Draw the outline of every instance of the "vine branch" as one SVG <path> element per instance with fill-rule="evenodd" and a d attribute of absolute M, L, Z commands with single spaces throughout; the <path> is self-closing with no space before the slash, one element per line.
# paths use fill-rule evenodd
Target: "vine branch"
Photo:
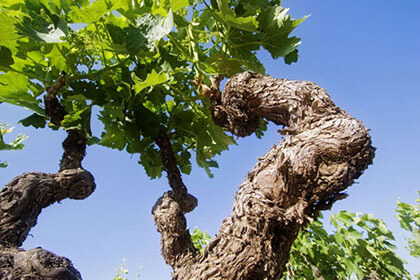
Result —
<path fill-rule="evenodd" d="M 25 173 L 15 178 L 6 185 L 0 192 L 0 279 L 40 279 L 63 280 L 81 280 L 81 275 L 73 266 L 70 260 L 56 255 L 42 248 L 38 248 L 25 251 L 19 248 L 27 237 L 31 228 L 36 225 L 38 217 L 43 209 L 66 198 L 77 199 L 85 199 L 94 191 L 96 186 L 92 174 L 81 167 L 81 163 L 85 155 L 86 139 L 78 130 L 68 130 L 68 135 L 62 144 L 64 150 L 58 173 L 49 174 L 38 172 Z M 46 114 L 54 125 L 59 126 L 67 113 L 57 98 L 58 91 L 66 84 L 66 74 L 62 72 L 54 85 L 46 88 L 47 93 L 44 97 Z"/>
<path fill-rule="evenodd" d="M 172 148 L 169 135 L 165 131 L 160 131 L 159 135 L 153 139 L 160 149 L 161 157 L 163 165 L 167 174 L 168 181 L 172 191 L 167 192 L 158 200 L 153 208 L 152 213 L 158 230 L 161 234 L 162 238 L 161 247 L 162 254 L 166 262 L 173 267 L 181 267 L 196 262 L 199 255 L 198 251 L 193 245 L 184 214 L 193 210 L 197 205 L 197 199 L 193 196 L 189 194 L 182 178 L 175 155 Z"/>

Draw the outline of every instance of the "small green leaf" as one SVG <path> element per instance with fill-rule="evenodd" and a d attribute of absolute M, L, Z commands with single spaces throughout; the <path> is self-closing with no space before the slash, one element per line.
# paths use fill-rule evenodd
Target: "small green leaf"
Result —
<path fill-rule="evenodd" d="M 215 13 L 219 16 L 222 21 L 226 23 L 226 24 L 239 29 L 242 30 L 250 32 L 254 32 L 256 31 L 258 27 L 258 23 L 254 17 L 236 17 L 235 15 L 231 14 L 224 14 L 220 12 Z"/>
<path fill-rule="evenodd" d="M 129 27 L 124 28 L 124 30 L 127 34 L 126 39 L 126 45 L 127 51 L 131 54 L 136 54 L 140 52 L 141 50 L 145 49 L 147 43 L 147 39 L 141 31 L 135 27 L 130 25 Z"/>
<path fill-rule="evenodd" d="M 93 136 L 91 137 L 89 137 L 87 143 L 87 145 L 91 146 L 92 145 L 99 144 L 101 140 L 100 138 Z"/>
<path fill-rule="evenodd" d="M 188 6 L 189 6 L 189 0 L 172 0 L 170 1 L 171 3 L 171 7 L 173 12 L 175 12 L 179 10 Z"/>
<path fill-rule="evenodd" d="M 45 55 L 46 58 L 48 58 L 51 66 L 56 68 L 58 71 L 59 72 L 64 71 L 68 72 L 69 70 L 66 59 L 62 54 L 59 49 L 59 46 L 55 44 L 51 50 L 48 54 Z"/>
<path fill-rule="evenodd" d="M 91 4 L 78 9 L 73 9 L 71 14 L 70 16 L 73 22 L 76 23 L 89 23 L 96 22 L 100 19 L 110 10 L 105 0 L 97 0 L 95 1 L 91 1 L 90 0 Z"/>
<path fill-rule="evenodd" d="M 170 79 L 169 78 L 167 74 L 163 72 L 158 73 L 153 69 L 151 73 L 149 73 L 144 81 L 141 81 L 137 76 L 133 74 L 132 77 L 135 83 L 133 87 L 133 89 L 136 93 L 137 94 L 141 92 L 144 89 L 148 87 L 155 86 L 166 82 Z"/>
<path fill-rule="evenodd" d="M 4 124 L 3 124 L 1 125 L 0 126 L 0 151 L 3 150 L 14 151 L 23 149 L 24 145 L 23 146 L 22 142 L 27 139 L 27 136 L 20 134 L 11 142 L 7 144 L 4 140 L 4 135 L 6 134 L 10 134 L 13 130 L 13 128 L 8 128 L 8 126 Z M 3 167 L 7 167 L 7 162 L 3 162 Z"/>
<path fill-rule="evenodd" d="M 36 112 L 28 117 L 21 120 L 18 122 L 21 123 L 24 127 L 32 126 L 36 128 L 44 128 L 46 124 L 47 120 L 44 116 L 38 115 Z"/>
<path fill-rule="evenodd" d="M 15 24 L 17 21 L 17 19 L 13 17 L 6 14 L 8 12 L 4 11 L 1 11 L 0 14 L 0 44 L 13 50 L 17 45 L 17 41 L 21 36 L 17 34 L 17 33 L 15 29 Z"/>
<path fill-rule="evenodd" d="M 91 133 L 90 123 L 91 113 L 91 105 L 86 107 L 66 114 L 61 124 L 62 127 L 67 130 L 71 130 L 76 129 L 80 131 L 88 138 L 90 137 Z"/>
<path fill-rule="evenodd" d="M 194 247 L 199 250 L 202 255 L 204 254 L 204 250 L 207 245 L 211 242 L 212 238 L 208 235 L 207 231 L 202 232 L 197 228 L 195 228 L 193 232 L 191 234 L 191 238 L 193 242 Z"/>
<path fill-rule="evenodd" d="M 197 154 L 196 161 L 197 161 L 197 165 L 203 168 L 209 177 L 209 178 L 213 178 L 214 176 L 210 169 L 211 167 L 216 168 L 218 168 L 219 167 L 217 162 L 214 160 L 207 160 L 200 155 Z"/>

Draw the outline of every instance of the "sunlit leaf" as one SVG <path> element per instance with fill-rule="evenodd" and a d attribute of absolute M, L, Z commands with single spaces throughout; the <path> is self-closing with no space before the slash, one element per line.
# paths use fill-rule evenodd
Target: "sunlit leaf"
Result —
<path fill-rule="evenodd" d="M 0 102 L 5 102 L 16 105 L 21 106 L 36 112 L 40 115 L 44 115 L 45 113 L 43 108 L 38 104 L 40 103 L 34 96 L 29 93 L 28 89 L 31 85 L 29 79 L 23 75 L 12 72 L 8 72 L 7 74 L 0 74 Z"/>
<path fill-rule="evenodd" d="M 36 128 L 44 128 L 46 124 L 47 120 L 44 116 L 39 115 L 35 113 L 31 115 L 30 116 L 19 121 L 24 127 L 32 126 Z"/>
<path fill-rule="evenodd" d="M 40 40 L 49 43 L 61 43 L 64 41 L 60 38 L 62 37 L 65 37 L 65 33 L 60 29 L 58 28 L 54 29 L 52 25 L 51 27 L 51 31 L 49 33 L 45 33 L 37 32 L 36 30 L 36 34 Z"/>
<path fill-rule="evenodd" d="M 138 93 L 139 93 L 144 89 L 148 87 L 154 86 L 167 82 L 169 79 L 168 75 L 164 72 L 158 73 L 153 69 L 151 73 L 147 75 L 146 79 L 142 82 L 137 76 L 133 75 L 133 79 L 135 82 L 135 84 L 133 88 L 137 94 Z"/>

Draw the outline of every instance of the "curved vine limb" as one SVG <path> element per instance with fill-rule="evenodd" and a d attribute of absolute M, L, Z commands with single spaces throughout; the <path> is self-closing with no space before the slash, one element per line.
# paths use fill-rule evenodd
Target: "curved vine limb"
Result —
<path fill-rule="evenodd" d="M 334 202 L 347 196 L 343 191 L 354 182 L 372 162 L 375 150 L 372 146 L 368 130 L 361 122 L 353 118 L 334 104 L 325 90 L 313 83 L 280 79 L 248 72 L 233 76 L 226 85 L 220 98 L 213 98 L 212 103 L 213 119 L 237 136 L 246 136 L 256 131 L 261 117 L 285 127 L 280 131 L 286 135 L 284 140 L 274 147 L 261 159 L 247 176 L 236 195 L 231 215 L 224 220 L 216 238 L 206 249 L 203 257 L 190 265 L 174 266 L 173 279 L 280 279 L 287 263 L 291 246 L 300 230 L 310 221 L 316 218 L 321 210 L 329 209 Z M 186 219 L 172 214 L 171 219 Z M 161 234 L 163 239 L 170 234 L 166 233 Z"/>
<path fill-rule="evenodd" d="M 197 199 L 188 192 L 181 175 L 172 147 L 169 136 L 165 132 L 161 131 L 158 136 L 154 138 L 155 143 L 159 146 L 163 165 L 167 174 L 168 182 L 172 189 L 159 198 L 152 210 L 152 214 L 154 218 L 157 229 L 161 234 L 161 249 L 162 255 L 167 263 L 173 267 L 181 268 L 190 266 L 192 263 L 196 262 L 199 254 L 193 245 L 184 214 L 193 210 L 197 205 Z"/>
<path fill-rule="evenodd" d="M 80 274 L 73 266 L 70 260 L 56 255 L 42 248 L 37 248 L 26 251 L 20 248 L 31 230 L 37 224 L 37 219 L 43 209 L 66 198 L 77 199 L 85 199 L 96 189 L 93 175 L 82 168 L 81 163 L 85 155 L 86 139 L 78 130 L 70 130 L 62 144 L 64 152 L 60 164 L 59 172 L 52 174 L 37 172 L 25 173 L 13 179 L 0 191 L 0 279 L 32 279 L 65 280 L 78 280 L 82 279 Z M 65 73 L 62 73 L 54 86 L 47 88 L 47 94 L 44 99 L 46 107 L 46 113 L 50 118 L 52 123 L 59 126 L 66 113 L 57 98 L 57 92 L 65 83 Z"/>

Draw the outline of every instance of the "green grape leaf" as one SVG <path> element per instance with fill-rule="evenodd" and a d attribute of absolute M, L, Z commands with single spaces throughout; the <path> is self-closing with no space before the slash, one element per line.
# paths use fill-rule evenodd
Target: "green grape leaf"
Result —
<path fill-rule="evenodd" d="M 235 15 L 229 14 L 224 14 L 220 12 L 216 12 L 217 16 L 218 15 L 222 21 L 231 26 L 245 31 L 254 32 L 256 31 L 258 27 L 258 23 L 254 17 L 236 17 Z"/>
<path fill-rule="evenodd" d="M 166 82 L 169 80 L 169 76 L 166 73 L 162 72 L 158 73 L 153 69 L 151 73 L 149 73 L 144 81 L 141 81 L 137 76 L 133 74 L 132 77 L 135 84 L 132 89 L 136 92 L 136 94 L 140 93 L 143 89 L 161 84 Z"/>
<path fill-rule="evenodd" d="M 269 7 L 260 15 L 260 29 L 263 33 L 262 39 L 262 46 L 270 52 L 271 56 L 275 59 L 279 57 L 284 57 L 293 52 L 301 42 L 299 38 L 295 37 L 289 37 L 289 34 L 301 23 L 306 19 L 306 17 L 296 20 L 290 18 L 292 17 L 286 13 L 290 10 L 279 6 L 275 6 Z M 287 57 L 287 61 L 290 61 L 296 57 Z"/>
<path fill-rule="evenodd" d="M 332 223 L 337 230 L 330 233 L 326 232 L 321 221 L 313 221 L 304 232 L 300 233 L 293 245 L 288 265 L 287 266 L 293 273 L 295 279 L 314 279 L 313 267 L 317 267 L 319 275 L 316 276 L 326 279 L 351 279 L 352 276 L 357 276 L 360 280 L 373 271 L 375 271 L 381 279 L 407 279 L 409 275 L 408 271 L 404 267 L 404 261 L 398 257 L 395 251 L 396 247 L 392 245 L 389 241 L 393 240 L 386 230 L 378 230 L 377 226 L 386 227 L 383 221 L 368 214 L 362 215 L 343 211 L 331 216 Z M 370 233 L 366 235 L 366 229 L 370 229 Z M 365 226 L 358 229 L 359 225 Z M 284 277 L 281 279 L 288 279 Z"/>
<path fill-rule="evenodd" d="M 140 159 L 139 163 L 142 164 L 145 170 L 147 175 L 152 179 L 159 178 L 162 176 L 163 169 L 163 165 L 162 165 L 160 153 L 157 149 L 152 146 L 148 146 L 140 155 Z"/>
<path fill-rule="evenodd" d="M 172 0 L 170 1 L 171 5 L 171 8 L 173 12 L 175 12 L 179 10 L 188 6 L 189 6 L 189 0 Z"/>
<path fill-rule="evenodd" d="M 296 48 L 295 50 L 287 54 L 284 58 L 285 63 L 290 65 L 291 64 L 297 62 L 298 60 L 299 54 L 298 56 L 298 51 Z"/>
<path fill-rule="evenodd" d="M 191 154 L 187 151 L 183 151 L 180 156 L 177 157 L 177 160 L 180 167 L 182 173 L 187 174 L 187 175 L 191 173 L 192 168 L 191 161 Z"/>
<path fill-rule="evenodd" d="M 209 121 L 209 127 L 208 127 L 210 134 L 212 142 L 213 143 L 217 143 L 216 146 L 217 146 L 214 150 L 215 154 L 219 154 L 222 150 L 226 150 L 230 147 L 229 146 L 236 143 L 233 137 L 226 134 L 223 129 L 219 126 L 215 125 L 213 121 Z"/>
<path fill-rule="evenodd" d="M 120 27 L 110 23 L 109 23 L 107 24 L 106 25 L 107 31 L 108 31 L 112 39 L 112 41 L 116 44 L 118 44 L 123 45 L 126 40 L 127 36 L 127 32 L 125 31 Z"/>
<path fill-rule="evenodd" d="M 21 120 L 18 122 L 21 123 L 24 127 L 32 126 L 36 128 L 44 128 L 47 122 L 47 120 L 44 116 L 38 115 L 36 112 L 28 117 Z"/>
<path fill-rule="evenodd" d="M 137 28 L 133 26 L 130 26 L 123 29 L 127 32 L 126 41 L 126 45 L 127 51 L 131 54 L 136 54 L 145 49 L 145 48 L 147 44 L 147 39 L 141 31 Z"/>
<path fill-rule="evenodd" d="M 0 45 L 2 45 L 12 50 L 17 46 L 17 41 L 21 36 L 17 34 L 14 24 L 17 22 L 17 19 L 11 16 L 7 15 L 5 10 L 1 10 L 0 13 Z"/>
<path fill-rule="evenodd" d="M 60 43 L 64 42 L 62 38 L 67 36 L 67 24 L 64 20 L 57 17 L 55 18 L 56 24 L 52 23 L 52 20 L 48 21 L 43 17 L 39 14 L 39 18 L 31 20 L 26 17 L 18 24 L 17 23 L 17 27 L 19 34 L 28 37 L 32 38 L 38 42 L 55 43 Z"/>
<path fill-rule="evenodd" d="M 215 53 L 210 55 L 208 59 L 206 60 L 205 64 L 208 65 L 212 67 L 211 69 L 207 69 L 206 73 L 207 72 L 214 75 L 218 74 L 222 74 L 226 77 L 230 77 L 235 74 L 243 71 L 242 62 L 242 61 L 238 59 L 230 58 L 224 54 L 222 53 Z"/>
<path fill-rule="evenodd" d="M 205 231 L 201 232 L 198 228 L 195 228 L 193 232 L 191 234 L 191 239 L 193 242 L 194 247 L 199 250 L 202 255 L 204 254 L 204 250 L 209 243 L 211 242 L 212 238 L 208 235 L 207 231 Z"/>
<path fill-rule="evenodd" d="M 91 114 L 91 106 L 87 106 L 87 107 L 74 111 L 65 115 L 63 120 L 61 124 L 62 127 L 67 130 L 71 130 L 76 129 L 80 131 L 88 138 L 91 136 L 90 120 Z"/>
<path fill-rule="evenodd" d="M 147 108 L 141 105 L 138 105 L 134 110 L 135 122 L 138 128 L 144 136 L 151 137 L 156 137 L 158 134 L 161 129 L 162 131 L 161 121 L 160 116 Z"/>
<path fill-rule="evenodd" d="M 100 145 L 108 147 L 115 149 L 122 150 L 126 147 L 127 141 L 124 132 L 119 123 L 115 123 L 115 122 L 110 116 L 106 116 L 107 113 L 103 112 L 102 111 L 102 116 L 99 117 L 100 119 L 104 124 L 105 125 L 104 130 L 105 130 L 101 135 L 101 139 L 99 143 Z"/>
<path fill-rule="evenodd" d="M 33 96 L 29 93 L 28 89 L 31 84 L 28 78 L 20 74 L 9 72 L 5 74 L 0 74 L 0 102 L 4 102 L 24 107 L 33 111 L 41 115 L 45 115 L 44 109 L 39 106 L 39 101 Z"/>
<path fill-rule="evenodd" d="M 64 57 L 63 56 L 59 49 L 59 46 L 55 44 L 54 45 L 52 49 L 49 53 L 44 56 L 49 59 L 50 64 L 58 70 L 58 73 L 62 71 L 70 72 L 68 71 L 71 69 L 69 69 L 66 58 Z"/>
<path fill-rule="evenodd" d="M 22 142 L 27 139 L 27 136 L 20 134 L 16 137 L 16 139 L 9 143 L 4 142 L 4 135 L 7 134 L 12 133 L 13 129 L 14 128 L 8 128 L 8 125 L 2 124 L 0 124 L 0 151 L 3 150 L 7 150 L 11 151 L 15 150 L 19 150 L 23 149 L 24 145 L 23 146 Z M 4 168 L 8 166 L 8 163 L 4 161 L 2 163 L 0 160 L 0 168 Z"/>
<path fill-rule="evenodd" d="M 11 50 L 9 48 L 2 46 L 0 46 L 0 66 L 7 67 L 8 67 L 14 63 Z"/>
<path fill-rule="evenodd" d="M 257 20 L 253 17 L 238 17 L 235 13 L 229 6 L 229 0 L 216 0 L 218 7 L 220 11 L 215 13 L 221 21 L 225 22 L 226 24 L 239 29 L 251 32 L 255 32 L 258 28 L 258 24 Z"/>
<path fill-rule="evenodd" d="M 198 166 L 203 168 L 209 177 L 209 178 L 213 178 L 214 176 L 210 169 L 211 168 L 217 168 L 219 167 L 218 163 L 214 160 L 206 160 L 205 157 L 197 153 L 196 160 Z"/>
<path fill-rule="evenodd" d="M 83 131 L 89 139 L 89 143 L 140 154 L 140 162 L 151 177 L 160 177 L 163 167 L 152 139 L 161 129 L 170 133 L 174 152 L 182 172 L 191 173 L 191 154 L 196 153 L 197 163 L 211 176 L 210 170 L 218 165 L 213 158 L 236 142 L 214 123 L 208 108 L 208 100 L 202 98 L 190 84 L 196 77 L 208 84 L 211 75 L 222 74 L 227 77 L 244 70 L 251 70 L 262 73 L 266 70 L 255 54 L 262 47 L 268 49 L 274 57 L 285 55 L 285 63 L 297 61 L 296 40 L 288 36 L 300 21 L 292 20 L 285 9 L 279 8 L 280 1 L 262 0 L 250 1 L 211 0 L 211 8 L 199 1 L 177 0 L 154 1 L 106 0 L 39 0 L 4 0 L 0 3 L 0 102 L 6 102 L 30 109 L 36 113 L 20 121 L 24 126 L 45 127 L 46 118 L 41 99 L 46 87 L 53 85 L 62 70 L 68 73 L 65 87 L 59 91 L 58 98 L 68 113 L 62 123 L 63 129 L 78 129 Z M 97 106 L 100 113 L 98 119 L 103 123 L 103 131 L 98 138 L 90 136 L 91 106 Z M 262 137 L 263 123 L 257 135 Z M 316 251 L 307 249 L 308 255 Z"/>
<path fill-rule="evenodd" d="M 87 23 L 87 24 L 99 21 L 107 12 L 111 10 L 108 6 L 106 1 L 104 0 L 95 0 L 97 1 L 92 1 L 90 5 L 85 5 L 85 6 L 78 9 L 72 9 L 72 13 L 70 15 L 71 18 L 74 23 Z"/>

